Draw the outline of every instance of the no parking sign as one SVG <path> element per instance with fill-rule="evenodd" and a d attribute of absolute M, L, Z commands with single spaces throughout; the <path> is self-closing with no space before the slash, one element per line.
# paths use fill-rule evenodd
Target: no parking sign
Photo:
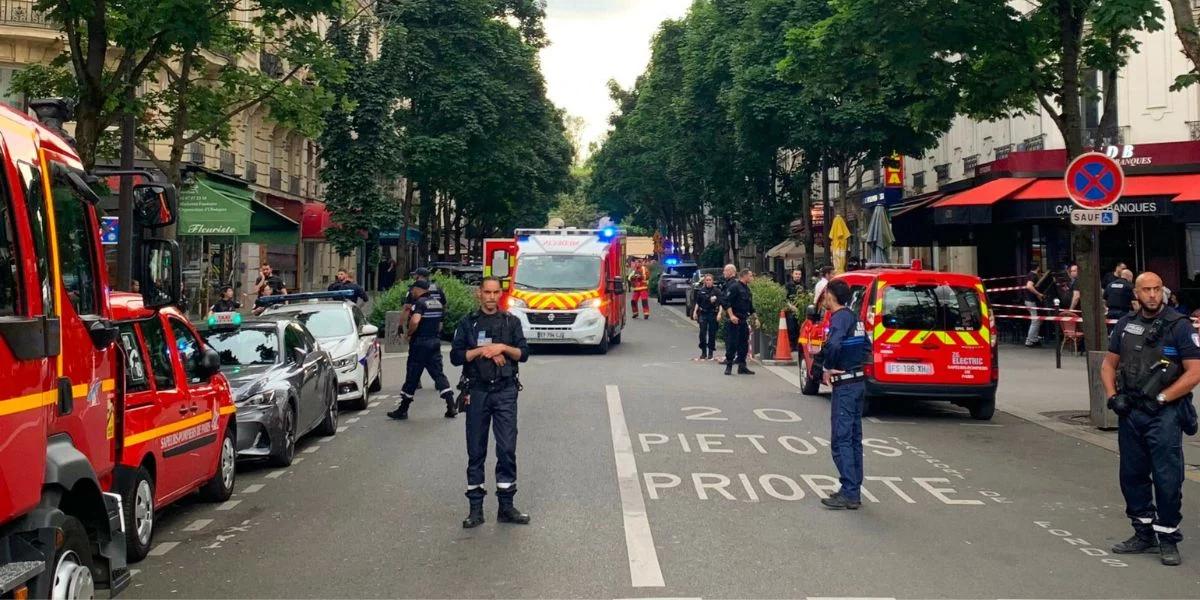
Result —
<path fill-rule="evenodd" d="M 1085 210 L 1103 210 L 1114 204 L 1122 196 L 1125 179 L 1122 167 L 1116 161 L 1104 154 L 1092 152 L 1084 154 L 1076 158 L 1069 166 L 1064 177 L 1068 196 L 1075 205 Z"/>

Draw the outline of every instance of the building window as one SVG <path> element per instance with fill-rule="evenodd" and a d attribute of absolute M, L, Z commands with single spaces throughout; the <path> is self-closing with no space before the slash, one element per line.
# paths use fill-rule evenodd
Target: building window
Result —
<path fill-rule="evenodd" d="M 912 187 L 918 192 L 923 190 L 925 186 L 925 171 L 913 173 L 912 178 Z"/>
<path fill-rule="evenodd" d="M 1200 140 L 1200 121 L 1188 121 L 1187 125 L 1189 129 L 1189 140 Z M 1196 1 L 1200 3 L 1200 0 Z"/>
<path fill-rule="evenodd" d="M 1039 151 L 1044 149 L 1044 134 L 1040 134 L 1040 135 L 1025 139 L 1020 145 L 1019 150 L 1022 151 Z"/>
<path fill-rule="evenodd" d="M 1007 144 L 1002 146 L 996 147 L 994 151 L 995 159 L 998 160 L 1006 158 L 1010 154 L 1013 149 L 1013 144 Z"/>
<path fill-rule="evenodd" d="M 949 180 L 950 176 L 950 166 L 947 162 L 947 164 L 943 164 L 934 166 L 934 170 L 936 174 L 938 183 L 943 182 Z"/>
<path fill-rule="evenodd" d="M 975 170 L 978 164 L 979 155 L 975 154 L 964 158 L 963 160 L 964 176 L 975 176 Z"/>

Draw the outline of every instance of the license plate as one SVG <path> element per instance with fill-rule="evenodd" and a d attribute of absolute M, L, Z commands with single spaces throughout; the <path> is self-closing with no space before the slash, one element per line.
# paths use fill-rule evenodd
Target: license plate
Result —
<path fill-rule="evenodd" d="M 561 340 L 566 338 L 566 332 L 562 331 L 536 331 L 536 339 L 550 339 Z"/>
<path fill-rule="evenodd" d="M 680 283 L 682 284 L 677 284 L 676 287 L 680 289 L 686 289 L 690 286 L 689 285 L 685 283 Z"/>
<path fill-rule="evenodd" d="M 886 374 L 899 375 L 932 375 L 934 372 L 933 365 L 925 363 L 904 363 L 888 362 L 885 367 Z"/>

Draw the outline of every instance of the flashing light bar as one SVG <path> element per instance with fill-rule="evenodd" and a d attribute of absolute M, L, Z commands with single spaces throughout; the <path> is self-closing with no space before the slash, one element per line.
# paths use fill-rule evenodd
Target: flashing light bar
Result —
<path fill-rule="evenodd" d="M 669 266 L 676 266 L 680 264 L 680 259 L 676 257 L 669 257 L 664 260 L 664 265 Z"/>
<path fill-rule="evenodd" d="M 344 300 L 348 301 L 352 300 L 355 294 L 354 290 L 340 290 L 334 291 L 299 293 L 282 295 L 266 296 L 256 299 L 255 306 L 271 306 L 279 304 L 287 304 L 301 302 L 310 302 L 334 300 Z"/>

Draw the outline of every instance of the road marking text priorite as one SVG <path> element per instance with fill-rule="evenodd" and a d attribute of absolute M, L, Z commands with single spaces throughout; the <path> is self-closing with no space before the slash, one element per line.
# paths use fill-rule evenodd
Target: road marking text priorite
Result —
<path fill-rule="evenodd" d="M 632 444 L 625 418 L 618 388 L 614 385 L 607 385 L 606 392 L 618 483 L 622 508 L 632 587 L 665 587 L 645 507 Z"/>

